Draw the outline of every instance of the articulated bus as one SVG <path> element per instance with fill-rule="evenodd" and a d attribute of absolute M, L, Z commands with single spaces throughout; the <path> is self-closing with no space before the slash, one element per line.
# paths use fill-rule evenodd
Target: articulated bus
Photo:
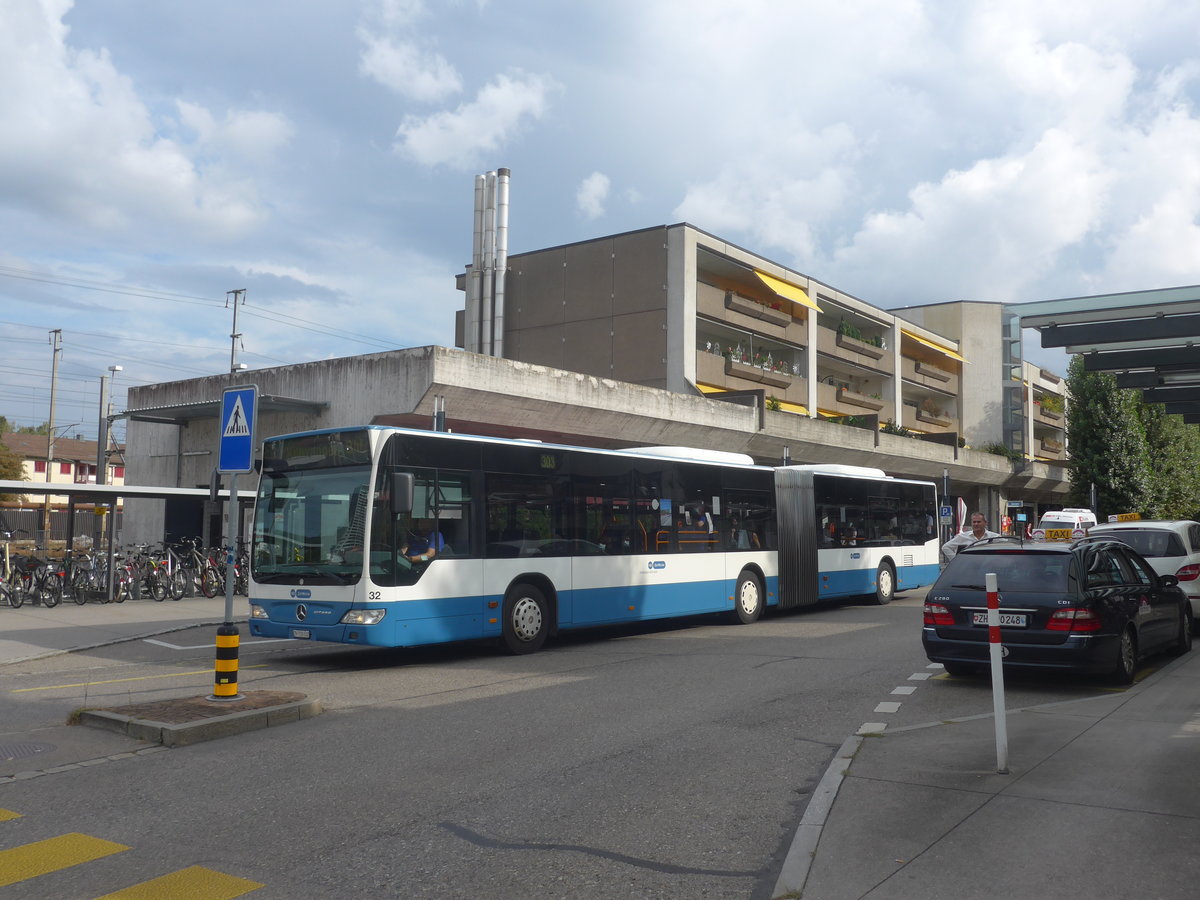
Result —
<path fill-rule="evenodd" d="M 746 455 L 667 447 L 614 451 L 375 426 L 284 435 L 266 440 L 254 519 L 249 624 L 252 635 L 392 647 L 497 637 L 514 653 L 532 652 L 558 630 L 727 611 L 733 622 L 753 623 L 767 606 L 787 609 L 860 594 L 887 604 L 896 591 L 931 584 L 939 571 L 934 484 L 888 477 L 878 470 L 843 466 L 759 466 Z"/>

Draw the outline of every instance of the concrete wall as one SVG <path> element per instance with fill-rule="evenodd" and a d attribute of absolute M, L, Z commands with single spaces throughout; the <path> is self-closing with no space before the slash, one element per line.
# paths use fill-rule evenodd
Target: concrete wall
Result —
<path fill-rule="evenodd" d="M 667 388 L 667 229 L 655 228 L 510 257 L 507 281 L 505 353 L 510 358 L 606 378 L 619 371 L 624 380 L 656 387 Z"/>

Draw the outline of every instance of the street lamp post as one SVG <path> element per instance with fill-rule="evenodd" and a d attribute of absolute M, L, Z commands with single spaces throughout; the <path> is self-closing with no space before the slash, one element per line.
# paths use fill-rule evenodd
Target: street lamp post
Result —
<path fill-rule="evenodd" d="M 95 483 L 99 485 L 107 484 L 109 420 L 110 409 L 109 398 L 110 378 L 102 375 L 100 381 L 100 400 L 97 439 L 97 457 Z M 112 598 L 111 577 L 113 566 L 111 537 L 115 520 L 115 504 L 109 504 L 109 511 L 113 516 L 109 521 L 109 562 L 110 584 L 107 597 Z M 105 525 L 103 517 L 98 517 L 94 527 L 93 549 L 98 552 L 102 544 Z M 107 368 L 114 383 L 117 372 L 124 371 L 121 365 L 114 365 Z"/>
<path fill-rule="evenodd" d="M 101 376 L 100 385 L 100 400 L 97 447 L 97 461 L 96 484 L 102 485 L 107 483 L 107 454 L 109 430 L 109 379 L 105 376 Z M 121 365 L 113 365 L 107 368 L 115 382 L 116 373 L 124 370 Z"/>

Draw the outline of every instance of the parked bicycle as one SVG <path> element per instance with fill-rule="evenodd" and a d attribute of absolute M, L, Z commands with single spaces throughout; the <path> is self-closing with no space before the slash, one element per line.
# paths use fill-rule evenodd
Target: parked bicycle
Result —
<path fill-rule="evenodd" d="M 20 608 L 24 603 L 26 592 L 25 579 L 17 564 L 19 558 L 11 555 L 11 544 L 14 534 L 23 531 L 18 528 L 18 532 L 8 531 L 0 532 L 0 536 L 3 540 L 3 554 L 0 560 L 2 567 L 0 571 L 0 604 L 7 605 L 13 608 Z"/>

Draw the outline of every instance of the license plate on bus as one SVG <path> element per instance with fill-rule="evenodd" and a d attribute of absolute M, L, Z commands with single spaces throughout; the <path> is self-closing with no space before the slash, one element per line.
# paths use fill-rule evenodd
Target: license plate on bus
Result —
<path fill-rule="evenodd" d="M 309 629 L 297 629 L 292 629 L 292 637 L 296 639 L 311 639 L 311 633 Z"/>
<path fill-rule="evenodd" d="M 999 613 L 999 623 L 1001 627 L 1020 627 L 1022 628 L 1027 626 L 1027 617 L 1025 614 L 1003 613 Z M 972 625 L 988 625 L 988 612 L 974 612 L 972 615 Z"/>

